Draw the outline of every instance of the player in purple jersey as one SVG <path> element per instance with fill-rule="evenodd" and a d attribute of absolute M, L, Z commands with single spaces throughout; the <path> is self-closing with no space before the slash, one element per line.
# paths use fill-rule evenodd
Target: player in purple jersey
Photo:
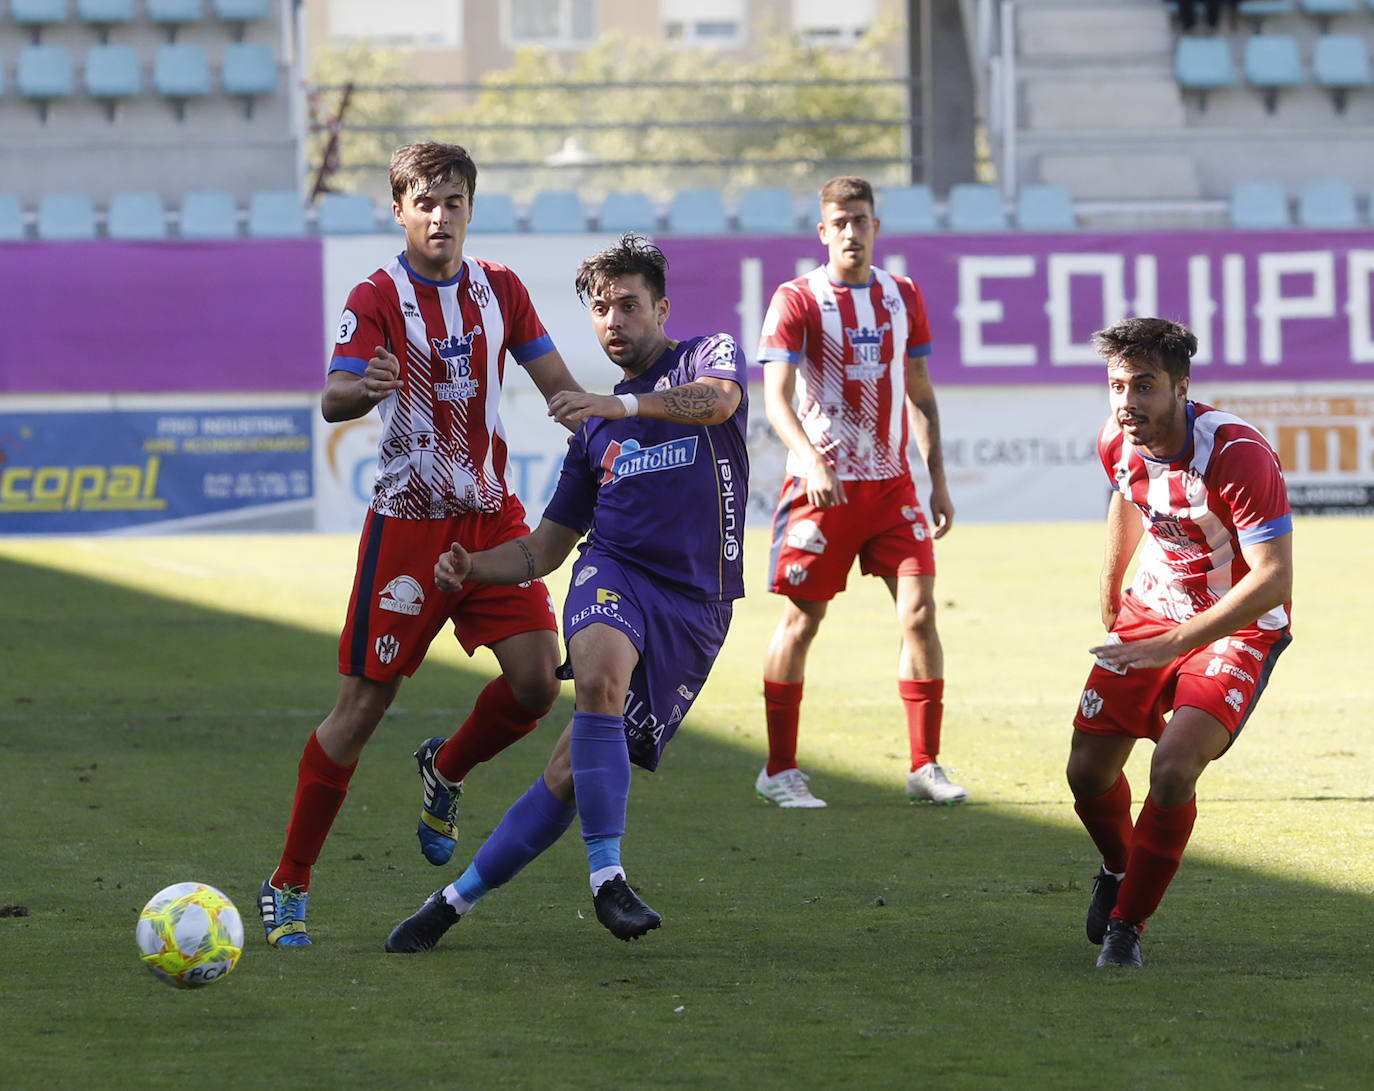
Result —
<path fill-rule="evenodd" d="M 582 539 L 564 611 L 565 669 L 575 680 L 576 710 L 540 777 L 508 811 L 459 879 L 432 895 L 390 934 L 385 949 L 396 954 L 428 951 L 484 894 L 508 881 L 561 836 L 579 814 L 597 918 L 615 937 L 630 941 L 659 926 L 662 918 L 629 887 L 620 858 L 632 763 L 651 771 L 702 688 L 727 633 L 734 600 L 742 595 L 742 528 L 748 478 L 746 364 L 728 334 L 674 341 L 667 338 L 666 258 L 643 238 L 625 234 L 617 245 L 582 262 L 575 282 L 580 299 L 589 304 L 598 340 L 625 377 L 610 396 L 568 391 L 550 400 L 550 412 L 562 423 L 578 425 L 555 493 L 533 533 L 472 554 L 456 543 L 434 566 L 437 585 L 451 591 L 465 583 L 518 583 L 552 572 Z"/>

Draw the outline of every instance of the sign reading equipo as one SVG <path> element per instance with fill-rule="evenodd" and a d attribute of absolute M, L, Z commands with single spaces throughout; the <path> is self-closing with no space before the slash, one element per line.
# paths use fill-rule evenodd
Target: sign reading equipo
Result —
<path fill-rule="evenodd" d="M 203 528 L 240 523 L 247 512 L 267 513 L 286 507 L 312 504 L 311 421 L 307 408 L 261 410 L 0 412 L 0 533 L 58 533 L 104 531 L 188 520 Z"/>

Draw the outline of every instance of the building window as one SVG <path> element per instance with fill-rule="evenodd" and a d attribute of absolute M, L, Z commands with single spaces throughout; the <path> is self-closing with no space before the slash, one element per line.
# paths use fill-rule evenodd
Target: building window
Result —
<path fill-rule="evenodd" d="M 359 41 L 386 47 L 449 49 L 462 47 L 463 0 L 391 0 L 384 5 L 371 0 L 329 0 L 329 35 L 335 45 L 344 45 Z"/>
<path fill-rule="evenodd" d="M 506 35 L 509 43 L 516 46 L 537 44 L 555 47 L 580 47 L 592 43 L 597 37 L 597 0 L 506 0 Z"/>
<path fill-rule="evenodd" d="M 667 41 L 680 44 L 724 47 L 743 45 L 745 38 L 746 0 L 662 0 L 663 37 Z"/>
<path fill-rule="evenodd" d="M 847 0 L 843 3 L 837 3 L 833 0 L 792 0 L 793 29 L 806 41 L 815 46 L 848 46 L 859 40 L 874 22 L 877 14 L 877 0 Z"/>

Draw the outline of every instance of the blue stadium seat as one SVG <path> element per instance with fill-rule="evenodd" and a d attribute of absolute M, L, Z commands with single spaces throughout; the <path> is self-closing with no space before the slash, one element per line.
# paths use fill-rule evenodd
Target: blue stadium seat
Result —
<path fill-rule="evenodd" d="M 269 190 L 254 192 L 250 199 L 248 214 L 248 234 L 257 237 L 298 237 L 306 234 L 305 214 L 300 197 L 294 190 L 279 191 Z"/>
<path fill-rule="evenodd" d="M 1043 184 L 1033 184 L 1021 187 L 1016 197 L 1014 212 L 1015 225 L 1023 230 L 1042 231 L 1068 231 L 1076 229 L 1077 223 L 1072 198 L 1068 190 L 1061 185 Z"/>
<path fill-rule="evenodd" d="M 238 213 L 233 197 L 226 191 L 196 190 L 186 192 L 182 198 L 179 219 L 179 234 L 185 238 L 210 239 L 232 238 L 238 235 Z"/>
<path fill-rule="evenodd" d="M 1306 80 L 1296 39 L 1286 34 L 1258 34 L 1246 39 L 1243 60 L 1243 68 L 1247 81 L 1253 86 L 1263 91 L 1266 110 L 1271 113 L 1276 110 L 1278 91 L 1302 85 Z"/>
<path fill-rule="evenodd" d="M 646 193 L 639 191 L 612 191 L 607 194 L 601 203 L 597 217 L 599 231 L 607 232 L 639 232 L 652 233 L 657 230 L 658 217 L 654 204 Z"/>
<path fill-rule="evenodd" d="M 213 10 L 218 19 L 229 24 L 233 27 L 236 41 L 242 41 L 245 34 L 247 22 L 266 20 L 271 14 L 271 0 L 213 0 Z"/>
<path fill-rule="evenodd" d="M 108 117 L 113 121 L 117 100 L 138 96 L 142 87 L 142 74 L 137 54 L 133 46 L 101 44 L 92 47 L 87 54 L 84 67 L 83 78 L 87 92 L 91 97 L 105 100 Z"/>
<path fill-rule="evenodd" d="M 887 187 L 879 196 L 876 213 L 885 232 L 930 232 L 938 230 L 939 225 L 934 196 L 929 186 L 922 184 Z"/>
<path fill-rule="evenodd" d="M 51 240 L 83 240 L 96 238 L 95 213 L 91 196 L 83 193 L 46 194 L 40 201 L 37 219 L 37 234 L 40 239 Z"/>
<path fill-rule="evenodd" d="M 106 236 L 113 239 L 158 239 L 166 237 L 168 233 L 165 209 L 161 197 L 155 191 L 118 192 L 111 196 L 107 211 L 106 226 Z"/>
<path fill-rule="evenodd" d="M 519 229 L 518 218 L 513 200 L 508 194 L 479 192 L 473 204 L 473 218 L 469 228 L 470 233 L 516 233 Z"/>
<path fill-rule="evenodd" d="M 10 0 L 10 17 L 15 24 L 24 27 L 30 31 L 33 43 L 38 44 L 41 40 L 41 33 L 45 27 L 65 22 L 68 18 L 68 0 Z"/>
<path fill-rule="evenodd" d="M 1008 228 L 1008 218 L 1001 191 L 994 185 L 979 183 L 957 183 L 950 188 L 947 207 L 947 217 L 950 229 L 954 231 L 969 232 L 1002 231 Z"/>
<path fill-rule="evenodd" d="M 1199 108 L 1205 109 L 1208 91 L 1235 86 L 1236 76 L 1230 52 L 1229 41 L 1225 36 L 1201 37 L 1183 34 L 1177 41 L 1174 58 L 1175 75 L 1181 88 L 1199 94 Z"/>
<path fill-rule="evenodd" d="M 1323 34 L 1328 32 L 1332 18 L 1336 16 L 1356 13 L 1359 8 L 1358 0 L 1297 0 L 1303 13 L 1318 20 L 1320 30 Z"/>
<path fill-rule="evenodd" d="M 200 21 L 203 17 L 203 0 L 144 0 L 148 19 L 152 22 L 162 25 L 166 30 L 169 42 L 174 42 L 181 25 Z"/>
<path fill-rule="evenodd" d="M 245 115 L 252 116 L 253 96 L 273 94 L 277 90 L 278 70 L 276 59 L 270 47 L 262 44 L 236 42 L 227 45 L 223 58 L 221 72 L 221 84 L 225 93 L 243 96 L 245 101 Z"/>
<path fill-rule="evenodd" d="M 796 232 L 798 218 L 790 193 L 782 187 L 749 188 L 742 192 L 737 212 L 739 230 L 744 233 L 755 234 L 792 234 Z"/>
<path fill-rule="evenodd" d="M 46 120 L 48 104 L 52 99 L 71 97 L 75 92 L 75 78 L 71 60 L 66 48 L 60 45 L 31 45 L 23 48 L 20 53 L 15 78 L 16 88 L 21 96 L 38 101 L 40 117 Z"/>
<path fill-rule="evenodd" d="M 1317 83 L 1331 92 L 1337 112 L 1344 112 L 1350 91 L 1369 87 L 1374 80 L 1374 75 L 1371 71 L 1370 54 L 1362 36 L 1353 35 L 1323 35 L 1317 39 L 1312 60 L 1313 73 Z"/>
<path fill-rule="evenodd" d="M 153 72 L 153 84 L 158 93 L 172 101 L 179 120 L 184 116 L 185 104 L 188 99 L 208 96 L 211 90 L 209 65 L 205 52 L 199 45 L 167 43 L 159 47 L 154 57 Z"/>
<path fill-rule="evenodd" d="M 103 44 L 108 41 L 110 30 L 113 25 L 131 22 L 134 18 L 134 0 L 77 0 L 77 13 L 82 21 L 95 27 L 100 35 L 100 40 Z"/>
<path fill-rule="evenodd" d="M 1254 230 L 1263 230 L 1290 227 L 1291 223 L 1288 199 L 1282 184 L 1271 180 L 1246 180 L 1237 182 L 1233 188 L 1229 204 L 1229 219 L 1233 227 Z"/>
<path fill-rule="evenodd" d="M 587 231 L 587 216 L 578 194 L 570 190 L 541 190 L 535 194 L 528 212 L 529 230 L 534 233 L 578 233 Z"/>
<path fill-rule="evenodd" d="M 1354 189 L 1347 182 L 1336 180 L 1313 180 L 1304 185 L 1299 194 L 1297 208 L 1297 220 L 1300 226 L 1311 228 L 1342 229 L 1358 227 L 1359 222 Z"/>
<path fill-rule="evenodd" d="M 18 241 L 25 237 L 26 230 L 24 210 L 17 195 L 10 193 L 0 193 L 0 241 Z"/>
<path fill-rule="evenodd" d="M 728 229 L 728 217 L 723 198 L 718 190 L 706 188 L 685 188 L 676 192 L 671 199 L 667 216 L 668 229 L 672 234 L 689 235 L 725 234 Z"/>
<path fill-rule="evenodd" d="M 328 235 L 373 234 L 378 232 L 378 225 L 372 200 L 367 195 L 330 192 L 322 196 L 317 207 L 317 225 L 320 233 Z"/>
<path fill-rule="evenodd" d="M 1294 11 L 1294 0 L 1241 0 L 1237 5 L 1237 13 L 1248 20 L 1254 33 L 1262 32 L 1264 18 L 1273 15 L 1284 15 Z"/>

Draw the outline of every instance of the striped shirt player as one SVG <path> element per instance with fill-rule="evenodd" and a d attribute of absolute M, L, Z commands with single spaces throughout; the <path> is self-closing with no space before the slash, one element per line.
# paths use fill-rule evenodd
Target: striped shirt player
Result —
<path fill-rule="evenodd" d="M 787 598 L 764 662 L 765 713 L 769 738 L 769 757 L 754 786 L 760 795 L 784 807 L 822 807 L 797 766 L 796 753 L 806 656 L 831 599 L 843 590 L 856 558 L 862 573 L 884 579 L 894 597 L 902 640 L 897 686 L 905 717 L 910 755 L 907 796 L 914 800 L 953 803 L 967 799 L 967 791 L 949 782 L 937 761 L 943 712 L 943 657 L 935 622 L 933 539 L 947 532 L 954 514 L 945 481 L 936 402 L 925 361 L 931 350 L 931 332 L 922 293 L 912 280 L 873 265 L 873 246 L 879 227 L 868 182 L 854 176 L 829 180 L 821 190 L 819 236 L 829 252 L 826 264 L 777 287 L 763 322 L 758 358 L 764 367 L 765 403 L 769 420 L 788 450 L 786 472 L 773 522 L 769 566 L 771 591 Z M 916 493 L 907 453 L 913 438 L 930 474 L 932 529 Z"/>

